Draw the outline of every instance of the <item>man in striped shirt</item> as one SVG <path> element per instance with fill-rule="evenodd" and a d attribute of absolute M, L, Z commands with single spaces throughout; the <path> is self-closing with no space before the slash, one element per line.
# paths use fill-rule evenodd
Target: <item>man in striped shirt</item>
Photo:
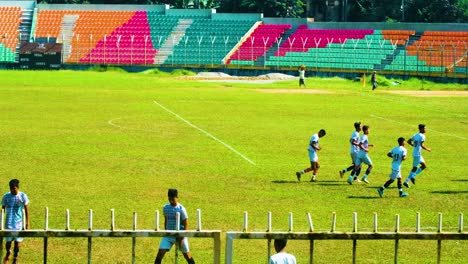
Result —
<path fill-rule="evenodd" d="M 165 230 L 188 230 L 188 215 L 186 210 L 184 206 L 178 203 L 178 193 L 177 189 L 168 189 L 168 197 L 169 203 L 163 207 L 163 212 L 165 220 Z M 156 264 L 160 264 L 166 252 L 170 250 L 175 243 L 177 243 L 176 250 L 180 248 L 188 264 L 196 264 L 190 253 L 188 239 L 185 237 L 181 238 L 169 237 L 164 237 L 161 241 L 158 253 L 154 263 Z M 180 225 L 177 229 L 177 213 L 179 213 L 180 217 L 179 221 Z"/>
<path fill-rule="evenodd" d="M 19 191 L 19 180 L 13 178 L 9 183 L 10 191 L 3 195 L 2 202 L 2 210 L 5 210 L 6 214 L 6 223 L 5 228 L 8 230 L 23 230 L 23 224 L 26 229 L 29 229 L 29 200 L 26 194 Z M 13 264 L 17 263 L 18 256 L 20 248 L 20 245 L 24 238 L 18 237 L 15 238 L 11 237 L 6 237 L 6 254 L 3 260 L 3 263 L 9 263 L 11 252 L 11 247 L 12 241 L 14 241 L 13 258 Z M 23 208 L 25 212 L 25 223 L 23 223 Z"/>

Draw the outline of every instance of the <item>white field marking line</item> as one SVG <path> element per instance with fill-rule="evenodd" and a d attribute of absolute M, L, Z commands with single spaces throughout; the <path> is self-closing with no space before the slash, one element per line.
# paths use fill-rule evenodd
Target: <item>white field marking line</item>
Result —
<path fill-rule="evenodd" d="M 224 146 L 241 157 L 245 160 L 251 164 L 256 166 L 256 163 L 252 161 L 244 155 L 232 147 L 222 141 L 208 132 L 198 127 L 182 117 L 176 113 L 167 108 L 156 101 L 153 101 L 154 103 L 169 113 L 173 114 L 175 116 L 190 126 L 198 130 L 207 136 L 211 138 Z"/>
<path fill-rule="evenodd" d="M 372 114 L 371 117 L 372 117 L 388 121 L 401 124 L 408 126 L 413 126 L 415 125 L 406 124 L 408 123 L 400 122 L 395 120 L 389 119 L 383 117 L 377 116 Z M 468 138 L 463 137 L 455 135 L 448 133 L 443 132 L 432 129 L 427 129 L 430 131 L 431 131 L 442 134 L 449 136 L 454 137 L 465 140 L 468 140 Z"/>

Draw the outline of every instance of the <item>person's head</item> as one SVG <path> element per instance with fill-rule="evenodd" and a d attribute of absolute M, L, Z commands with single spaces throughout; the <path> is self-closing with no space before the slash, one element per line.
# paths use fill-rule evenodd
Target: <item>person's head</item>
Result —
<path fill-rule="evenodd" d="M 20 181 L 17 179 L 11 179 L 9 183 L 10 191 L 12 195 L 17 195 L 19 191 L 19 185 Z"/>
<path fill-rule="evenodd" d="M 418 126 L 419 130 L 421 133 L 425 133 L 426 132 L 426 128 L 425 124 L 419 124 Z"/>
<path fill-rule="evenodd" d="M 356 131 L 360 132 L 361 130 L 361 122 L 358 121 L 354 123 L 354 128 L 355 126 Z"/>
<path fill-rule="evenodd" d="M 399 137 L 398 139 L 398 143 L 400 146 L 404 146 L 406 141 L 405 140 L 403 137 Z"/>
<path fill-rule="evenodd" d="M 367 135 L 369 133 L 370 129 L 371 128 L 367 125 L 364 125 L 363 128 L 364 135 L 365 133 Z"/>
<path fill-rule="evenodd" d="M 305 70 L 306 66 L 305 68 L 305 65 L 301 65 L 300 68 L 300 70 Z"/>
<path fill-rule="evenodd" d="M 318 135 L 320 138 L 326 135 L 326 131 L 323 129 L 321 129 L 318 133 Z"/>
<path fill-rule="evenodd" d="M 274 242 L 275 251 L 278 252 L 279 252 L 283 251 L 286 246 L 287 242 L 287 240 L 285 239 L 275 239 Z"/>
<path fill-rule="evenodd" d="M 176 206 L 178 202 L 178 193 L 177 189 L 169 189 L 168 192 L 168 199 L 171 205 L 172 206 Z"/>
<path fill-rule="evenodd" d="M 373 71 L 373 74 L 376 74 L 376 71 Z"/>

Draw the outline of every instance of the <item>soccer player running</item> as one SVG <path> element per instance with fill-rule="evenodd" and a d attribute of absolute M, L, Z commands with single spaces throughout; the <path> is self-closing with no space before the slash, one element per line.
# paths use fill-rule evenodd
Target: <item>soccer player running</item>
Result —
<path fill-rule="evenodd" d="M 383 197 L 384 190 L 390 186 L 396 179 L 398 180 L 397 185 L 398 183 L 399 197 L 405 197 L 409 195 L 407 193 L 403 192 L 402 188 L 401 171 L 401 165 L 402 161 L 406 159 L 407 150 L 405 148 L 405 139 L 401 136 L 398 140 L 399 146 L 392 149 L 387 155 L 388 157 L 392 158 L 392 166 L 391 164 L 392 171 L 390 175 L 389 174 L 390 179 L 381 187 L 377 190 L 380 197 Z"/>
<path fill-rule="evenodd" d="M 427 167 L 424 159 L 422 156 L 422 149 L 430 152 L 431 150 L 430 148 L 425 146 L 425 136 L 426 128 L 425 124 L 418 124 L 419 131 L 420 132 L 416 134 L 408 140 L 408 144 L 413 145 L 413 167 L 407 178 L 403 184 L 405 187 L 409 188 L 409 180 L 415 185 L 415 177 L 419 174 Z M 418 164 L 420 166 L 418 169 Z"/>
<path fill-rule="evenodd" d="M 317 173 L 320 167 L 317 152 L 321 150 L 321 146 L 320 148 L 318 144 L 319 142 L 319 138 L 320 138 L 326 135 L 326 131 L 322 128 L 319 132 L 313 135 L 312 136 L 309 143 L 308 150 L 309 157 L 311 165 L 311 167 L 303 170 L 299 172 L 296 172 L 296 175 L 299 182 L 301 179 L 302 174 L 312 171 L 313 171 L 313 175 L 310 181 L 315 183 Z"/>
<path fill-rule="evenodd" d="M 373 144 L 369 144 L 369 141 L 368 136 L 370 131 L 370 127 L 366 125 L 364 126 L 363 127 L 363 135 L 361 136 L 359 145 L 360 149 L 357 160 L 356 161 L 356 170 L 360 170 L 363 162 L 364 163 L 369 166 L 368 167 L 362 179 L 364 183 L 369 184 L 369 182 L 367 179 L 368 175 L 370 174 L 373 167 L 372 161 L 371 160 L 368 154 L 369 150 L 369 147 L 373 147 L 374 145 Z"/>
<path fill-rule="evenodd" d="M 351 174 L 348 179 L 347 182 L 352 185 L 353 180 L 358 180 L 357 176 L 359 175 L 360 171 L 356 171 L 356 162 L 360 148 L 359 145 L 359 140 L 360 136 L 359 134 L 362 129 L 361 126 L 361 122 L 355 122 L 354 124 L 355 130 L 352 134 L 349 141 L 351 146 L 350 149 L 350 154 L 352 162 L 352 165 L 347 168 L 340 171 L 340 177 L 343 177 L 345 173 L 351 170 L 352 170 Z"/>

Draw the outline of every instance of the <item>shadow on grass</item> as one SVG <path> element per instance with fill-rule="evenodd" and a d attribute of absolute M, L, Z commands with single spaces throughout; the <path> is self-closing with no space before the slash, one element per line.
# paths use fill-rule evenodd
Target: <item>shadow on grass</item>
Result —
<path fill-rule="evenodd" d="M 461 194 L 468 193 L 468 191 L 433 191 L 430 193 L 439 194 Z"/>
<path fill-rule="evenodd" d="M 456 180 L 452 180 L 450 181 L 463 182 L 468 182 L 468 179 L 454 179 Z"/>
<path fill-rule="evenodd" d="M 378 195 L 377 193 L 376 196 L 348 196 L 349 199 L 381 199 Z"/>
<path fill-rule="evenodd" d="M 299 183 L 301 182 L 290 180 L 274 180 L 276 181 L 272 181 L 272 183 L 280 184 L 291 183 Z"/>

